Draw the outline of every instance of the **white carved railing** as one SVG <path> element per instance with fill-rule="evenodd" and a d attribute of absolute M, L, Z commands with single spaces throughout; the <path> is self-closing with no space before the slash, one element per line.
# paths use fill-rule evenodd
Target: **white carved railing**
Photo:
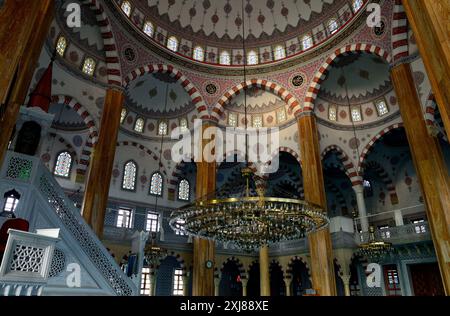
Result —
<path fill-rule="evenodd" d="M 85 253 L 100 272 L 104 278 L 117 295 L 124 296 L 138 295 L 138 291 L 131 279 L 126 276 L 109 253 L 105 247 L 82 217 L 78 210 L 66 195 L 53 176 L 38 158 L 10 152 L 8 152 L 5 161 L 1 175 L 1 177 L 10 180 L 24 182 L 31 184 L 43 197 L 53 212 L 58 216 L 65 228 L 79 244 Z"/>
<path fill-rule="evenodd" d="M 375 238 L 378 240 L 384 240 L 391 243 L 396 244 L 411 242 L 415 242 L 419 241 L 430 240 L 431 238 L 428 222 L 423 222 L 421 223 L 404 225 L 402 226 L 392 227 L 385 229 L 379 229 L 375 230 Z M 357 243 L 366 242 L 369 240 L 369 232 L 355 234 L 356 241 Z"/>
<path fill-rule="evenodd" d="M 59 239 L 42 235 L 10 229 L 7 244 L 0 268 L 0 296 L 40 296 L 44 287 L 47 283 L 54 253 L 55 245 Z"/>

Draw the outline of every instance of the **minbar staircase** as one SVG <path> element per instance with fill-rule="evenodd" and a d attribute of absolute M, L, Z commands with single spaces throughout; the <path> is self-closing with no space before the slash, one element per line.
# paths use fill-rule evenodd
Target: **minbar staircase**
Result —
<path fill-rule="evenodd" d="M 11 258 L 3 261 L 0 276 L 0 295 L 99 295 L 138 296 L 138 290 L 135 282 L 126 276 L 104 246 L 84 220 L 79 211 L 65 194 L 53 176 L 39 158 L 8 152 L 0 173 L 0 194 L 15 188 L 21 195 L 19 203 L 15 212 L 16 216 L 28 220 L 30 224 L 30 233 L 26 233 L 11 231 L 8 242 L 12 244 L 6 251 L 4 257 Z M 23 256 L 22 262 L 12 262 L 19 256 L 10 253 L 21 249 L 35 257 L 39 253 L 46 251 L 46 260 L 38 260 L 40 265 L 30 265 L 29 256 Z M 60 228 L 58 239 L 52 239 L 48 237 L 32 233 L 38 230 Z M 17 271 L 13 271 L 17 266 L 22 267 Z M 0 226 L 4 220 L 0 219 Z M 13 245 L 13 238 L 17 244 Z"/>

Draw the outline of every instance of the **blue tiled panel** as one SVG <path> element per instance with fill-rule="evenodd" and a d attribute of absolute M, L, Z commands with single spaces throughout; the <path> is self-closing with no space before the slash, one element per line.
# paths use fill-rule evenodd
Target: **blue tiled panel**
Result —
<path fill-rule="evenodd" d="M 156 296 L 172 296 L 173 280 L 174 270 L 181 267 L 179 263 L 175 257 L 169 256 L 162 261 L 159 269 L 157 273 L 156 288 Z"/>

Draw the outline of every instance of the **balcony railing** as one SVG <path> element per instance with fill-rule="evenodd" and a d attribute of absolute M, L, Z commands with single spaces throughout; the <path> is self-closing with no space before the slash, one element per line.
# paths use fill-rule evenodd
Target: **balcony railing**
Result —
<path fill-rule="evenodd" d="M 379 229 L 375 230 L 375 238 L 378 240 L 383 240 L 388 241 L 394 244 L 401 244 L 405 243 L 421 241 L 430 240 L 431 238 L 428 222 L 420 222 L 422 223 L 411 224 L 383 229 Z M 357 243 L 366 242 L 369 240 L 369 232 L 363 233 L 357 233 L 355 236 L 355 240 Z"/>

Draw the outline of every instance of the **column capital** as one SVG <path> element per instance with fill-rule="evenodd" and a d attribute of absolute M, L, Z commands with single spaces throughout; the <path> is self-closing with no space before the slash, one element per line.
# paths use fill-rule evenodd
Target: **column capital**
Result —
<path fill-rule="evenodd" d="M 389 66 L 390 71 L 394 68 L 400 65 L 405 64 L 410 64 L 419 58 L 421 56 L 417 53 L 414 53 L 416 54 L 406 56 L 398 59 L 391 63 Z"/>
<path fill-rule="evenodd" d="M 352 187 L 356 194 L 363 194 L 364 192 L 364 186 L 362 184 L 358 184 L 353 186 Z"/>
<path fill-rule="evenodd" d="M 340 276 L 344 284 L 349 284 L 350 282 L 351 276 L 349 275 L 343 275 L 341 276 Z"/>
<path fill-rule="evenodd" d="M 308 117 L 313 116 L 311 117 L 316 117 L 316 115 L 314 111 L 310 110 L 305 110 L 307 111 L 302 111 L 297 114 L 296 117 L 298 119 L 300 119 L 304 117 Z"/>

